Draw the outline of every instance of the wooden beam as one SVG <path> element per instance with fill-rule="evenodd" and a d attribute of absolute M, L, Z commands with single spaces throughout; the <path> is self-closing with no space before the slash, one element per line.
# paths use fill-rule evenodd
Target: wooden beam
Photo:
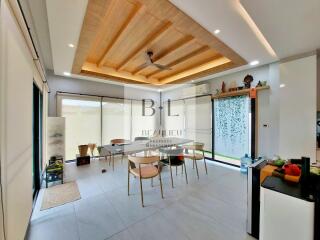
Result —
<path fill-rule="evenodd" d="M 113 68 L 105 66 L 99 67 L 95 64 L 93 63 L 85 62 L 82 68 L 81 73 L 86 73 L 86 75 L 94 76 L 103 76 L 108 79 L 117 80 L 119 80 L 123 82 L 126 81 L 132 83 L 147 83 L 145 84 L 153 83 L 153 84 L 158 82 L 158 80 L 156 79 L 148 79 L 142 76 L 133 76 L 129 73 L 124 71 L 120 72 L 117 71 Z"/>
<path fill-rule="evenodd" d="M 178 64 L 183 62 L 197 55 L 209 50 L 210 48 L 208 46 L 204 46 L 200 48 L 178 59 L 177 59 L 166 66 L 171 68 Z M 162 70 L 159 69 L 146 76 L 148 78 L 149 78 L 153 76 L 162 71 Z"/>
<path fill-rule="evenodd" d="M 107 55 L 110 50 L 115 44 L 120 37 L 125 33 L 127 32 L 135 25 L 136 21 L 133 20 L 140 14 L 138 13 L 142 13 L 145 9 L 141 4 L 138 4 L 132 11 L 126 20 L 120 28 L 117 33 L 111 41 L 104 52 L 104 53 L 101 59 L 99 60 L 98 65 L 99 67 L 103 66 L 105 62 L 107 59 Z"/>
<path fill-rule="evenodd" d="M 195 79 L 211 74 L 222 71 L 232 68 L 235 64 L 227 58 L 225 57 L 220 57 L 214 60 L 213 60 L 191 69 L 185 70 L 183 72 L 177 73 L 172 76 L 163 78 L 163 79 L 158 80 L 161 85 L 174 82 L 187 81 L 185 80 Z"/>
<path fill-rule="evenodd" d="M 159 81 L 162 81 L 163 79 L 167 79 L 171 77 L 175 76 L 187 71 L 192 71 L 192 69 L 194 69 L 200 66 L 205 66 L 203 65 L 209 64 L 217 60 L 223 59 L 227 59 L 218 53 L 216 56 L 210 58 L 204 59 L 199 62 L 197 62 L 184 68 L 163 77 L 159 78 L 158 77 Z"/>
<path fill-rule="evenodd" d="M 146 40 L 141 43 L 143 44 L 141 44 L 117 67 L 117 71 L 121 71 L 126 65 L 131 60 L 135 58 L 140 52 L 146 50 L 149 45 L 153 43 L 159 38 L 170 28 L 172 24 L 171 22 L 167 22 L 163 24 L 158 28 L 150 35 L 148 36 Z"/>
<path fill-rule="evenodd" d="M 188 35 L 186 36 L 180 40 L 176 42 L 170 46 L 162 52 L 156 56 L 153 60 L 156 63 L 162 59 L 170 54 L 174 53 L 177 50 L 183 46 L 189 43 L 193 40 L 194 40 L 194 37 L 190 35 Z M 146 66 L 142 67 L 138 67 L 132 74 L 138 74 L 146 68 Z"/>

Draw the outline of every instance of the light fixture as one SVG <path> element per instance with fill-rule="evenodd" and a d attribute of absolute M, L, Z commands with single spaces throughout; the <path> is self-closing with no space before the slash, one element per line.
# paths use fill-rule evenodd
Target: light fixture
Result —
<path fill-rule="evenodd" d="M 161 92 L 161 89 L 158 89 L 158 92 Z"/>
<path fill-rule="evenodd" d="M 192 80 L 191 83 L 194 83 L 194 80 Z"/>
<path fill-rule="evenodd" d="M 71 48 L 74 48 L 74 44 L 70 43 L 67 45 Z"/>
<path fill-rule="evenodd" d="M 280 88 L 283 88 L 287 85 L 284 84 L 280 84 Z"/>
<path fill-rule="evenodd" d="M 69 72 L 64 72 L 62 73 L 66 76 L 71 76 L 71 73 Z"/>
<path fill-rule="evenodd" d="M 220 33 L 220 29 L 216 29 L 214 32 L 214 34 L 219 34 Z"/>
<path fill-rule="evenodd" d="M 253 60 L 255 61 L 251 61 L 250 64 L 251 66 L 255 66 L 259 64 L 259 61 L 257 60 Z"/>

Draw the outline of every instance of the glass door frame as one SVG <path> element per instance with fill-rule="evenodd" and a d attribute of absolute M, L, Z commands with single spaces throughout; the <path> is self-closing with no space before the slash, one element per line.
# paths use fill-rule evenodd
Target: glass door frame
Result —
<path fill-rule="evenodd" d="M 33 173 L 33 199 L 35 199 L 41 187 L 41 183 L 43 170 L 43 148 L 42 144 L 43 136 L 43 115 L 42 117 L 43 111 L 43 94 L 35 83 L 33 83 L 33 117 L 32 121 L 33 143 L 33 165 L 32 169 Z"/>

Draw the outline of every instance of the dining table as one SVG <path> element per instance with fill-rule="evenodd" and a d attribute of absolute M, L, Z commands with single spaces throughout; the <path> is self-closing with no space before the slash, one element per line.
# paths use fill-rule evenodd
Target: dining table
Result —
<path fill-rule="evenodd" d="M 103 145 L 100 152 L 100 156 L 105 158 L 109 157 L 113 158 L 113 170 L 114 168 L 114 157 L 117 155 L 126 155 L 135 154 L 140 152 L 144 152 L 153 151 L 162 148 L 172 147 L 187 144 L 193 142 L 194 142 L 194 140 L 182 138 L 172 137 L 157 137 L 155 138 L 151 138 L 148 140 L 128 141 L 128 140 L 123 143 L 119 144 L 113 144 Z"/>

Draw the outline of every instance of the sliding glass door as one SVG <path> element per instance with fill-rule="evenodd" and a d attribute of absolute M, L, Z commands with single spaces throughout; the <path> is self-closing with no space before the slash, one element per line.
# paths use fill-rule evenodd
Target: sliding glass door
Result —
<path fill-rule="evenodd" d="M 100 145 L 110 144 L 110 140 L 118 138 L 129 140 L 133 140 L 137 137 L 142 136 L 152 136 L 157 127 L 157 117 L 156 108 L 156 104 L 152 107 L 149 102 L 144 105 L 142 100 L 121 99 L 104 97 L 94 97 L 71 94 L 57 94 L 57 114 L 61 117 L 65 117 L 66 121 L 65 128 L 65 136 L 66 160 L 71 160 L 75 159 L 78 152 L 78 145 L 93 143 Z"/>
<path fill-rule="evenodd" d="M 60 116 L 65 117 L 66 121 L 65 135 L 66 137 L 65 141 L 66 149 L 66 160 L 70 160 L 75 159 L 78 152 L 78 145 L 81 145 L 91 143 L 96 143 L 97 145 L 101 145 L 101 98 L 91 97 L 69 96 L 71 97 L 64 96 L 61 100 L 61 111 Z"/>
<path fill-rule="evenodd" d="M 211 116 L 212 118 L 211 110 L 212 112 L 211 101 L 211 95 L 205 96 L 188 98 L 183 100 L 176 100 L 170 101 L 170 108 L 167 100 L 164 104 L 164 126 L 167 135 L 172 135 L 168 133 L 174 134 L 173 136 L 181 137 L 194 140 L 194 141 L 204 143 L 204 148 L 207 153 L 206 156 L 211 157 L 212 145 L 212 123 Z"/>
<path fill-rule="evenodd" d="M 164 102 L 163 106 L 164 112 L 164 128 L 166 131 L 166 136 L 173 137 L 181 137 L 181 138 L 185 137 L 185 117 L 184 104 L 184 100 L 176 100 L 174 101 L 170 101 L 170 104 L 168 101 Z"/>
<path fill-rule="evenodd" d="M 153 136 L 154 133 L 157 127 L 156 126 L 156 120 L 157 114 L 155 109 L 154 113 L 151 108 L 147 106 L 151 106 L 151 102 L 146 102 L 144 106 L 143 101 L 133 100 L 132 101 L 132 119 L 131 117 L 132 123 L 132 140 L 136 137 L 146 136 L 149 137 Z"/>
<path fill-rule="evenodd" d="M 119 138 L 129 140 L 131 139 L 131 101 L 122 99 L 103 98 L 102 103 L 102 144 L 109 144 L 111 139 Z"/>
<path fill-rule="evenodd" d="M 249 96 L 245 95 L 243 96 L 239 96 L 217 99 L 214 100 L 214 146 L 215 160 L 216 160 L 236 165 L 240 165 L 240 158 L 246 154 L 251 155 L 251 120 L 250 101 Z"/>

